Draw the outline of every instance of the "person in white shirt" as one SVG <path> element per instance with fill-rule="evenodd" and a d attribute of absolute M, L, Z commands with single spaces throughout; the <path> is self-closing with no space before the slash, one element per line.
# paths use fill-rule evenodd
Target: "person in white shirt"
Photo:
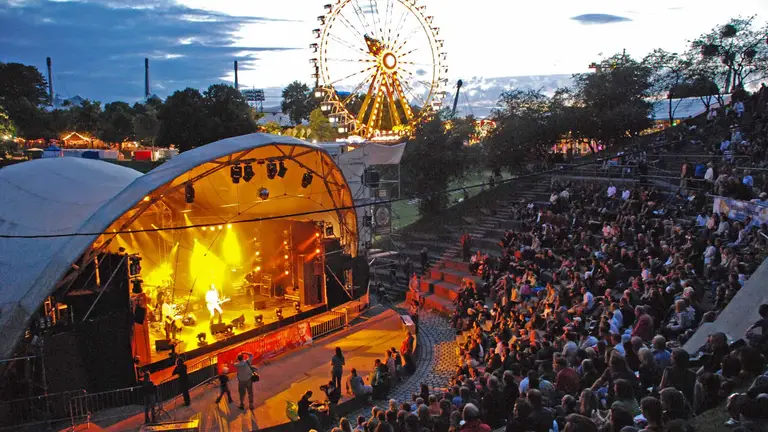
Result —
<path fill-rule="evenodd" d="M 710 162 L 708 165 L 708 167 L 704 176 L 704 179 L 709 183 L 713 183 L 714 181 L 714 171 L 713 164 Z"/>
<path fill-rule="evenodd" d="M 168 303 L 167 299 L 163 298 L 163 302 L 161 307 L 162 321 L 166 339 L 171 339 L 174 334 L 174 324 L 173 322 L 175 313 L 174 312 L 174 306 Z"/>
<path fill-rule="evenodd" d="M 219 320 L 221 320 L 223 311 L 221 307 L 221 303 L 219 299 L 219 295 L 216 287 L 212 284 L 210 288 L 205 297 L 206 301 L 207 307 L 210 313 L 210 322 L 213 323 L 216 313 L 218 313 Z"/>
<path fill-rule="evenodd" d="M 744 111 L 744 106 L 743 102 L 739 101 L 736 101 L 733 106 L 734 110 L 737 114 L 737 117 L 741 117 L 743 115 Z"/>
<path fill-rule="evenodd" d="M 617 190 L 615 186 L 614 185 L 610 185 L 608 188 L 607 192 L 607 196 L 610 198 L 614 197 L 616 194 Z"/>
<path fill-rule="evenodd" d="M 622 197 L 621 197 L 623 201 L 625 201 L 629 199 L 631 195 L 631 194 L 630 190 L 626 189 L 622 192 Z"/>

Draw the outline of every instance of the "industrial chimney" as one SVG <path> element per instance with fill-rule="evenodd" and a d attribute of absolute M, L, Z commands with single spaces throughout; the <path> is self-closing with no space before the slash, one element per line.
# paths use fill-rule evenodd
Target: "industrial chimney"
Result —
<path fill-rule="evenodd" d="M 238 71 L 238 62 L 236 59 L 234 62 L 234 85 L 236 90 L 239 90 Z"/>
<path fill-rule="evenodd" d="M 149 78 L 149 62 L 148 58 L 145 58 L 145 99 L 149 99 L 150 95 Z"/>
<path fill-rule="evenodd" d="M 52 66 L 52 61 L 50 57 L 46 58 L 48 78 L 49 96 L 49 101 L 51 106 L 54 106 L 54 96 L 53 89 Z"/>

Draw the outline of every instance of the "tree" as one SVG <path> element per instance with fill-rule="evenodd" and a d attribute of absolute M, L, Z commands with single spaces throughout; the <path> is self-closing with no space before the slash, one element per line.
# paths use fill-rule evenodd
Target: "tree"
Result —
<path fill-rule="evenodd" d="M 281 128 L 280 124 L 275 121 L 270 121 L 260 126 L 260 130 L 265 133 L 271 134 L 280 135 L 282 131 L 282 126 Z"/>
<path fill-rule="evenodd" d="M 256 132 L 257 126 L 251 109 L 242 93 L 231 86 L 222 84 L 210 85 L 203 95 L 205 111 L 208 116 L 209 126 L 207 137 L 207 142 L 213 142 L 230 137 L 243 135 Z"/>
<path fill-rule="evenodd" d="M 135 113 L 129 104 L 122 102 L 113 102 L 105 105 L 104 111 L 101 113 L 99 137 L 102 141 L 110 143 L 121 143 L 127 140 L 135 140 L 134 121 Z"/>
<path fill-rule="evenodd" d="M 175 92 L 168 97 L 158 112 L 159 127 L 156 139 L 156 144 L 165 147 L 174 144 L 182 152 L 208 143 L 209 128 L 210 122 L 206 113 L 203 95 L 197 89 L 187 88 Z"/>
<path fill-rule="evenodd" d="M 90 134 L 92 136 L 98 136 L 102 124 L 101 119 L 102 113 L 101 102 L 85 99 L 78 105 L 72 106 L 69 110 L 69 121 L 68 128 L 73 131 Z"/>
<path fill-rule="evenodd" d="M 150 99 L 144 104 L 135 103 L 133 109 L 135 114 L 133 120 L 133 132 L 136 140 L 145 146 L 156 146 L 156 138 L 159 132 L 160 126 L 160 122 L 158 118 L 158 110 L 162 108 L 162 102 L 158 103 L 154 102 Z"/>
<path fill-rule="evenodd" d="M 401 178 L 407 195 L 420 198 L 419 210 L 423 214 L 433 214 L 445 208 L 448 203 L 448 196 L 446 190 L 451 182 L 464 177 L 467 167 L 466 148 L 464 144 L 475 127 L 472 123 L 464 119 L 455 119 L 451 128 L 447 131 L 444 125 L 444 119 L 439 115 L 435 115 L 425 121 L 418 124 L 415 129 L 413 138 L 408 142 L 401 163 L 402 174 Z"/>
<path fill-rule="evenodd" d="M 46 82 L 42 75 L 37 68 L 17 63 L 0 63 L 0 106 L 3 106 L 11 122 L 15 125 L 18 133 L 29 139 L 46 137 L 48 133 L 45 122 L 45 114 L 42 108 L 48 101 L 46 90 Z"/>
<path fill-rule="evenodd" d="M 16 129 L 13 123 L 7 113 L 1 105 L 0 107 L 0 141 L 6 140 L 10 137 L 16 136 Z"/>
<path fill-rule="evenodd" d="M 282 96 L 281 108 L 284 113 L 288 114 L 292 122 L 297 125 L 302 123 L 302 121 L 309 119 L 310 114 L 317 105 L 311 90 L 307 85 L 298 81 L 294 81 L 283 89 Z"/>
<path fill-rule="evenodd" d="M 755 15 L 747 18 L 733 18 L 726 24 L 712 29 L 709 33 L 703 34 L 691 42 L 691 52 L 696 60 L 698 70 L 707 71 L 707 76 L 712 78 L 725 93 L 730 93 L 734 88 L 741 87 L 747 82 L 747 78 L 761 79 L 768 76 L 768 23 L 764 24 L 762 28 L 755 28 Z"/>
<path fill-rule="evenodd" d="M 647 100 L 651 93 L 651 69 L 623 54 L 617 54 L 602 61 L 597 72 L 574 75 L 574 102 L 580 108 L 579 119 L 580 134 L 596 140 L 606 145 L 611 145 L 623 139 L 633 137 L 652 126 L 650 117 L 652 106 Z"/>
<path fill-rule="evenodd" d="M 317 139 L 319 141 L 329 141 L 336 138 L 336 134 L 328 118 L 323 113 L 320 108 L 316 108 L 311 112 L 309 121 L 313 139 Z"/>
<path fill-rule="evenodd" d="M 687 96 L 680 95 L 680 93 L 686 93 L 683 90 L 691 77 L 691 68 L 693 61 L 689 56 L 680 56 L 676 53 L 671 53 L 661 49 L 656 49 L 643 59 L 642 64 L 649 68 L 651 73 L 650 80 L 651 87 L 650 92 L 652 95 L 659 98 L 664 97 L 668 100 L 668 113 L 670 124 L 674 124 L 674 114 L 682 99 Z M 672 101 L 677 98 L 677 102 Z"/>

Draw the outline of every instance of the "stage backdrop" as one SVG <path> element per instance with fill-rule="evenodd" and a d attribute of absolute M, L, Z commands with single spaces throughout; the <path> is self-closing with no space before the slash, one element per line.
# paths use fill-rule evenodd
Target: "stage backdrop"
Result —
<path fill-rule="evenodd" d="M 235 371 L 233 364 L 236 360 L 238 354 L 244 352 L 249 352 L 254 355 L 253 364 L 257 365 L 262 362 L 278 355 L 306 345 L 311 344 L 312 340 L 311 330 L 309 322 L 303 322 L 259 337 L 255 339 L 225 351 L 221 352 L 217 355 L 218 359 L 218 364 L 220 373 L 224 366 L 228 366 L 230 373 Z"/>
<path fill-rule="evenodd" d="M 764 223 L 768 223 L 768 207 L 751 202 L 722 197 L 714 197 L 714 212 L 722 215 L 726 215 L 729 219 L 743 221 L 749 216 L 752 218 L 752 225 L 757 226 Z"/>

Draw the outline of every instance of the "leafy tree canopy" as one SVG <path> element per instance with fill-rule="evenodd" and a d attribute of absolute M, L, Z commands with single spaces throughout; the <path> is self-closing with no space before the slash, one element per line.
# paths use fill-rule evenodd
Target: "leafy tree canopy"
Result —
<path fill-rule="evenodd" d="M 298 81 L 294 81 L 283 89 L 282 96 L 281 108 L 284 113 L 288 114 L 292 122 L 297 125 L 302 123 L 302 121 L 309 119 L 310 114 L 317 105 L 312 90 L 305 84 Z"/>

